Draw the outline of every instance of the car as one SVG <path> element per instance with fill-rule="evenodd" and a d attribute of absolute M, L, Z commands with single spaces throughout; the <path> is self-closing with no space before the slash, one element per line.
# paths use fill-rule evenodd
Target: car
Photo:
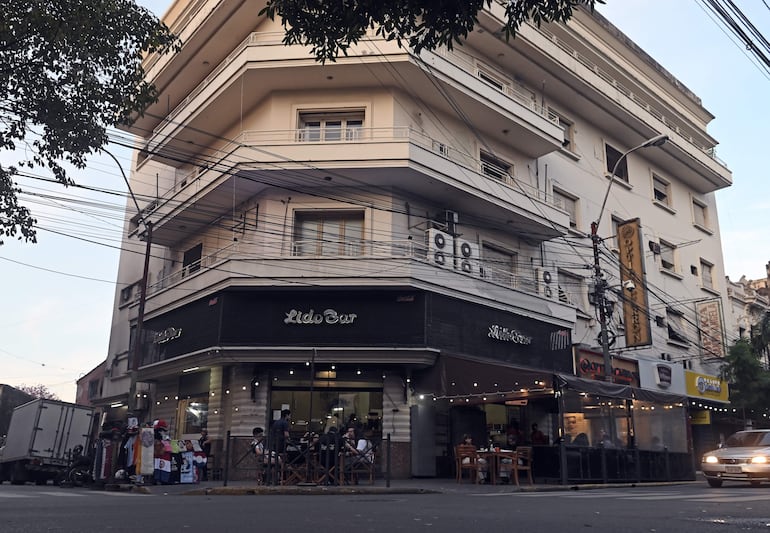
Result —
<path fill-rule="evenodd" d="M 709 485 L 716 488 L 722 486 L 723 481 L 747 481 L 752 485 L 757 486 L 763 482 L 770 482 L 770 429 L 740 431 L 731 435 L 719 449 L 707 452 L 703 455 L 701 463 L 701 470 Z"/>

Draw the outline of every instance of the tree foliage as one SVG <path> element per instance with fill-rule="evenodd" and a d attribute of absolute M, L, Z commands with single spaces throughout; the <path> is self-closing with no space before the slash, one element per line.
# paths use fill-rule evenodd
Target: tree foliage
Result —
<path fill-rule="evenodd" d="M 333 61 L 361 39 L 370 28 L 387 40 L 395 40 L 400 46 L 407 44 L 416 52 L 460 44 L 477 23 L 479 11 L 495 0 L 270 0 L 260 13 L 274 19 L 279 16 L 285 29 L 284 43 L 288 45 L 299 44 L 310 46 L 316 59 L 322 62 Z M 583 6 L 593 10 L 596 3 L 602 4 L 605 0 L 517 0 L 505 2 L 505 23 L 501 30 L 506 38 L 515 37 L 521 25 L 528 19 L 539 25 L 544 22 L 564 22 L 570 19 L 576 7 Z"/>
<path fill-rule="evenodd" d="M 26 393 L 35 398 L 44 399 L 59 400 L 58 395 L 51 391 L 46 386 L 42 384 L 32 385 L 25 385 L 23 384 L 15 388 Z"/>
<path fill-rule="evenodd" d="M 741 339 L 731 346 L 728 352 L 722 372 L 722 376 L 730 385 L 730 402 L 734 407 L 760 410 L 764 410 L 770 401 L 770 373 L 763 365 L 759 356 L 752 347 L 752 341 Z"/>
<path fill-rule="evenodd" d="M 155 16 L 132 0 L 4 0 L 0 16 L 0 70 L 3 80 L 0 90 L 0 151 L 14 151 L 21 160 L 8 165 L 0 164 L 0 237 L 12 236 L 32 242 L 36 241 L 35 222 L 29 210 L 18 202 L 19 187 L 13 181 L 20 168 L 46 167 L 64 185 L 71 183 L 63 165 L 70 164 L 77 168 L 85 168 L 87 156 L 100 150 L 108 141 L 107 128 L 128 123 L 158 97 L 155 88 L 145 81 L 141 61 L 144 53 L 170 50 L 178 45 L 177 40 Z"/>

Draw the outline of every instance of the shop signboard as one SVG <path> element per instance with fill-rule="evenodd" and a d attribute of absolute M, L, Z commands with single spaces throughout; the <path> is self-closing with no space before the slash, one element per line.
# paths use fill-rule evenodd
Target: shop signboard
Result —
<path fill-rule="evenodd" d="M 687 370 L 685 370 L 685 374 L 686 392 L 688 397 L 725 403 L 729 402 L 729 396 L 728 383 L 717 376 L 702 374 Z"/>
<path fill-rule="evenodd" d="M 657 360 L 639 359 L 637 362 L 639 370 L 641 388 L 665 392 L 682 396 L 686 395 L 684 369 L 681 365 L 669 361 Z"/>
<path fill-rule="evenodd" d="M 711 411 L 705 409 L 701 410 L 690 410 L 690 423 L 693 425 L 711 425 Z"/>
<path fill-rule="evenodd" d="M 576 376 L 587 379 L 600 380 L 605 380 L 605 374 L 603 354 L 589 350 L 581 349 L 576 352 Z M 636 361 L 614 357 L 612 359 L 613 382 L 620 384 L 636 387 L 640 387 L 640 377 L 639 368 Z"/>

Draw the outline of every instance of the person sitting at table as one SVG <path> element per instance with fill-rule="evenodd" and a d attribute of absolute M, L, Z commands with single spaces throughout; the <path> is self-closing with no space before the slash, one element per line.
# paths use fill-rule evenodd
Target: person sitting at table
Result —
<path fill-rule="evenodd" d="M 531 426 L 531 431 L 530 440 L 532 445 L 548 445 L 548 439 L 544 433 L 539 430 L 537 423 L 533 423 Z"/>
<path fill-rule="evenodd" d="M 486 481 L 488 470 L 488 464 L 485 458 L 479 456 L 478 461 L 478 479 L 479 483 L 485 483 Z M 462 438 L 462 444 L 468 445 L 475 446 L 472 440 L 472 437 L 468 434 L 464 434 Z M 461 460 L 463 464 L 470 464 L 470 457 L 465 457 Z"/>
<path fill-rule="evenodd" d="M 515 450 L 518 445 L 524 445 L 524 436 L 520 428 L 519 422 L 515 419 L 511 419 L 510 423 L 506 431 L 506 440 L 507 444 L 510 449 Z"/>

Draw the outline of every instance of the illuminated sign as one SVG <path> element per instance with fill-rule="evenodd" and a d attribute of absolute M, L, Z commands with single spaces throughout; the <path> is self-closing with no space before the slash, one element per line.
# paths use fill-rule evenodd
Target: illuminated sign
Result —
<path fill-rule="evenodd" d="M 686 383 L 686 392 L 688 396 L 698 398 L 722 402 L 729 402 L 728 383 L 717 376 L 706 375 L 690 371 L 685 371 Z"/>
<path fill-rule="evenodd" d="M 495 325 L 489 326 L 487 337 L 497 340 L 510 342 L 519 344 L 528 345 L 532 343 L 532 337 L 523 334 L 517 330 L 494 324 Z"/>
<path fill-rule="evenodd" d="M 618 236 L 621 286 L 627 286 L 623 282 L 629 281 L 634 288 L 630 290 L 622 289 L 626 347 L 646 346 L 652 344 L 648 305 L 644 260 L 640 222 L 638 218 L 618 224 Z"/>
<path fill-rule="evenodd" d="M 333 309 L 326 309 L 321 313 L 317 313 L 312 309 L 306 312 L 303 312 L 296 309 L 292 309 L 284 315 L 287 317 L 283 320 L 285 324 L 312 325 L 326 324 L 333 325 L 339 325 L 352 324 L 358 316 L 355 314 L 341 314 Z"/>

